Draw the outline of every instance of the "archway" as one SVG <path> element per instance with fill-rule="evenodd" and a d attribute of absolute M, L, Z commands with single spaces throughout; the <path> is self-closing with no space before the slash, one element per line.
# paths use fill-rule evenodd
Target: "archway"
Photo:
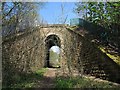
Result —
<path fill-rule="evenodd" d="M 59 42 L 61 42 L 59 37 L 58 36 L 53 34 L 54 35 L 50 35 L 46 38 L 45 42 L 46 52 L 45 50 L 46 54 L 45 63 L 45 67 L 50 67 L 48 68 L 52 67 L 54 67 L 50 65 L 50 51 L 51 47 L 55 46 L 59 46 L 57 47 L 61 48 L 61 43 Z M 60 58 L 60 57 L 59 56 L 59 58 Z"/>

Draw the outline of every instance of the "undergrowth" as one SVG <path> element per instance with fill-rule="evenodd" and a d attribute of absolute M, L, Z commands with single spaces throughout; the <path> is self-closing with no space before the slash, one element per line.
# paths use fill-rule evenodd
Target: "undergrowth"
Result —
<path fill-rule="evenodd" d="M 12 84 L 10 86 L 4 87 L 3 85 L 3 88 L 33 88 L 33 87 L 36 83 L 36 81 L 41 80 L 43 76 L 44 73 L 46 72 L 47 68 L 44 68 L 40 69 L 32 73 L 21 76 L 17 75 L 12 77 L 16 77 L 15 78 L 16 83 Z"/>
<path fill-rule="evenodd" d="M 76 77 L 72 78 L 66 78 L 60 77 L 56 79 L 56 88 L 120 88 L 120 86 L 113 85 L 113 84 L 109 83 L 105 82 L 107 83 L 103 82 L 99 82 L 95 81 L 85 78 L 80 78 Z"/>

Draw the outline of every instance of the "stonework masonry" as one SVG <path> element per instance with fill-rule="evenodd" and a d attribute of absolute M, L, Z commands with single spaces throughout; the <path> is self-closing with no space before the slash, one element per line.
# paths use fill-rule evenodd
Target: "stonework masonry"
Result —
<path fill-rule="evenodd" d="M 119 82 L 120 80 L 120 66 L 119 66 L 97 48 L 93 43 L 89 41 L 89 39 L 84 36 L 82 36 L 74 31 L 71 31 L 70 29 L 63 25 L 53 25 L 49 26 L 43 27 L 38 27 L 36 30 L 23 33 L 19 33 L 9 38 L 3 39 L 2 46 L 2 68 L 3 84 L 14 81 L 15 77 L 15 75 L 19 75 L 33 72 L 42 68 L 45 66 L 47 52 L 46 49 L 46 44 L 45 40 L 51 35 L 56 35 L 60 40 L 60 45 L 61 51 L 60 58 L 60 66 L 66 70 L 67 70 L 68 66 L 70 66 L 73 68 L 71 69 L 76 69 L 80 72 L 81 72 L 81 68 L 83 69 L 83 73 L 85 74 L 89 74 L 103 79 L 107 79 L 115 82 Z"/>

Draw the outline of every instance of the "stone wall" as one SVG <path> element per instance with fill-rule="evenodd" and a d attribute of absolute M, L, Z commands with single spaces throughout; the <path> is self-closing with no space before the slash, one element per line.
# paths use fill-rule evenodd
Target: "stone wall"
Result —
<path fill-rule="evenodd" d="M 107 79 L 112 81 L 119 82 L 120 80 L 120 66 L 119 66 L 103 53 L 91 42 L 90 42 L 88 38 L 79 34 L 75 31 L 70 30 L 64 26 L 63 25 L 61 26 L 50 26 L 39 28 L 37 28 L 33 31 L 28 32 L 20 33 L 11 37 L 7 37 L 7 38 L 3 40 L 2 47 L 2 61 L 3 69 L 2 67 L 3 80 L 3 84 L 15 83 L 14 82 L 14 80 L 20 76 L 20 75 L 33 72 L 45 66 L 46 58 L 46 53 L 47 55 L 46 48 L 46 44 L 45 40 L 46 40 L 48 36 L 52 35 L 56 35 L 60 40 L 60 45 L 61 51 L 60 58 L 60 63 L 61 69 L 65 69 L 62 71 L 66 72 L 66 70 L 69 70 L 71 72 L 72 69 L 77 69 L 80 73 L 82 69 L 84 74 L 89 74 L 103 79 Z"/>
<path fill-rule="evenodd" d="M 46 58 L 46 53 L 47 55 L 46 48 L 46 44 L 45 40 L 46 40 L 48 36 L 53 35 L 59 36 L 61 45 L 60 44 L 61 50 L 61 55 L 60 53 L 61 58 L 60 63 L 61 61 L 61 67 L 66 67 L 66 57 L 64 53 L 65 49 L 64 50 L 65 41 L 69 40 L 68 38 L 70 37 L 68 33 L 69 33 L 66 29 L 65 27 L 61 26 L 46 26 L 48 27 L 43 27 L 35 28 L 32 32 L 31 30 L 27 30 L 27 32 L 19 33 L 15 35 L 6 37 L 5 40 L 3 37 L 2 48 L 2 63 L 3 67 L 2 68 L 3 82 L 4 86 L 6 84 L 17 82 L 14 80 L 16 79 L 22 75 L 26 74 L 31 73 L 44 67 L 45 66 Z"/>
<path fill-rule="evenodd" d="M 87 36 L 81 36 L 78 32 L 74 31 L 72 31 L 70 30 L 71 34 L 72 32 L 72 38 L 76 39 L 74 40 L 73 41 L 73 46 L 76 48 L 70 51 L 74 52 L 73 55 L 72 59 L 74 63 L 73 63 L 76 68 L 78 68 L 78 69 L 81 74 L 81 69 L 83 69 L 83 73 L 85 74 L 94 76 L 99 78 L 106 79 L 111 81 L 120 83 L 120 66 L 111 59 L 104 53 L 99 50 L 96 45 L 89 40 L 90 39 L 85 37 Z"/>
<path fill-rule="evenodd" d="M 5 39 L 4 40 L 2 44 L 2 67 L 3 71 L 2 69 L 3 79 L 3 84 L 6 83 L 13 83 L 15 78 L 17 77 L 14 77 L 24 73 L 31 73 L 29 72 L 34 71 L 38 69 L 43 67 L 44 63 L 42 59 L 44 57 L 44 53 L 42 52 L 41 51 L 43 47 L 41 46 L 42 42 L 41 44 L 40 31 L 38 30 L 37 30 L 30 32 L 20 33 L 11 37 L 9 37 Z"/>

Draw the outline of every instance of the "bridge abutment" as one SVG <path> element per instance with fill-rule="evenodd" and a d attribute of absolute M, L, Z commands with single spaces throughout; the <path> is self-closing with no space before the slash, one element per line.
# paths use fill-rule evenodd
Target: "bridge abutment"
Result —
<path fill-rule="evenodd" d="M 18 74 L 19 75 L 22 73 L 28 73 L 33 72 L 40 69 L 47 65 L 46 61 L 48 53 L 48 48 L 49 50 L 51 46 L 56 45 L 60 47 L 61 48 L 60 61 L 60 65 L 61 69 L 65 69 L 62 71 L 67 72 L 72 72 L 73 69 L 75 69 L 79 71 L 80 74 L 81 72 L 81 68 L 83 69 L 83 73 L 85 74 L 89 74 L 97 77 L 114 81 L 120 81 L 119 74 L 120 76 L 120 67 L 118 66 L 113 62 L 112 62 L 110 58 L 109 58 L 97 49 L 94 44 L 93 44 L 85 37 L 79 34 L 74 31 L 70 30 L 63 25 L 64 26 L 58 26 L 51 26 L 39 28 L 31 32 L 28 32 L 13 36 L 14 37 L 9 37 L 4 40 L 2 44 L 2 60 L 3 70 L 2 68 L 3 76 L 3 82 L 6 83 L 14 81 L 15 78 L 13 76 Z M 113 77 L 115 78 L 110 78 Z"/>

